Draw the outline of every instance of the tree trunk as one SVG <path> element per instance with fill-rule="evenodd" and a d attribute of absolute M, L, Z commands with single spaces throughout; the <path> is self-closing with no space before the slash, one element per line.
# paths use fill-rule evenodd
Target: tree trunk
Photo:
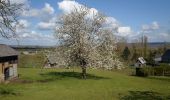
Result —
<path fill-rule="evenodd" d="M 82 68 L 82 79 L 86 79 L 86 67 L 84 65 Z"/>

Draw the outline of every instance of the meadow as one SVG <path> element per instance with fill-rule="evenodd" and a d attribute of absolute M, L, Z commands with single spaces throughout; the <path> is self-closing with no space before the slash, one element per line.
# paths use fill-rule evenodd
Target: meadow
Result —
<path fill-rule="evenodd" d="M 140 77 L 132 76 L 127 73 L 123 71 L 116 71 L 96 70 L 88 69 L 88 73 L 87 78 L 86 80 L 81 79 L 81 70 L 77 68 L 65 69 L 52 69 L 30 68 L 20 68 L 18 69 L 19 73 L 19 79 L 9 83 L 0 84 L 0 100 L 166 100 L 170 99 L 170 77 L 150 77 L 144 78 Z"/>

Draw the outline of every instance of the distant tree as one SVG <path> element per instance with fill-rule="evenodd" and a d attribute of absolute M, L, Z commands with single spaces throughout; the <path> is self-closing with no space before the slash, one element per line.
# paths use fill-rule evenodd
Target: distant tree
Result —
<path fill-rule="evenodd" d="M 164 52 L 164 48 L 163 47 L 159 47 L 156 49 L 157 53 L 157 54 L 162 55 Z"/>
<path fill-rule="evenodd" d="M 138 59 L 139 55 L 137 51 L 136 45 L 134 43 L 132 46 L 133 54 L 131 59 L 132 61 L 136 61 Z"/>
<path fill-rule="evenodd" d="M 86 7 L 82 6 L 77 8 L 76 8 L 72 11 L 70 13 L 61 15 L 57 21 L 56 38 L 60 41 L 60 45 L 61 49 L 55 52 L 62 52 L 57 54 L 57 56 L 61 57 L 65 63 L 66 66 L 73 64 L 82 68 L 82 78 L 86 79 L 86 69 L 88 66 L 91 67 L 102 67 L 108 69 L 112 69 L 118 66 L 119 66 L 119 62 L 116 58 L 115 49 L 116 49 L 115 40 L 113 33 L 113 30 L 111 30 L 107 28 L 105 28 L 105 24 L 106 18 L 103 14 L 99 13 L 94 13 L 91 15 L 89 15 L 90 11 L 90 9 Z"/>
<path fill-rule="evenodd" d="M 165 42 L 161 45 L 163 46 L 160 46 L 154 51 L 158 52 L 156 53 L 160 55 L 164 54 L 168 47 L 167 43 Z"/>
<path fill-rule="evenodd" d="M 149 53 L 148 60 L 147 58 L 147 63 L 148 63 L 153 66 L 154 66 L 155 62 L 154 59 L 156 55 L 156 51 L 154 51 L 150 50 Z"/>
<path fill-rule="evenodd" d="M 140 52 L 141 56 L 143 56 L 145 59 L 147 56 L 147 50 L 148 40 L 147 36 L 143 35 L 140 39 L 139 42 L 141 46 L 140 48 Z"/>
<path fill-rule="evenodd" d="M 10 0 L 0 0 L 0 35 L 5 38 L 9 38 L 14 36 L 15 34 L 15 27 L 14 23 L 17 23 L 17 18 L 19 14 L 19 10 L 21 10 L 21 9 L 23 5 L 24 4 L 21 4 L 11 3 Z"/>
<path fill-rule="evenodd" d="M 164 42 L 163 49 L 163 54 L 167 49 L 167 45 L 166 44 L 168 43 Z"/>
<path fill-rule="evenodd" d="M 123 37 L 121 37 L 118 39 L 117 46 L 117 51 L 120 56 L 122 55 L 122 51 L 123 51 L 127 44 L 127 39 Z"/>
<path fill-rule="evenodd" d="M 126 46 L 124 49 L 122 56 L 122 57 L 124 60 L 128 60 L 128 59 L 130 55 L 130 51 L 128 47 Z"/>
<path fill-rule="evenodd" d="M 144 55 L 143 55 L 145 59 L 147 56 L 147 50 L 148 40 L 147 36 L 143 36 L 143 41 L 144 41 L 143 45 L 143 49 Z"/>

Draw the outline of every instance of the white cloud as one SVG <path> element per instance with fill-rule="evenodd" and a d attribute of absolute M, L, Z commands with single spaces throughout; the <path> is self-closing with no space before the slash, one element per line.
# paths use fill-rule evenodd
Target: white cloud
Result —
<path fill-rule="evenodd" d="M 152 42 L 161 41 L 165 39 L 166 38 L 162 36 L 164 35 L 168 35 L 163 33 L 164 34 L 160 34 L 160 29 L 159 31 L 160 27 L 160 24 L 159 26 L 158 22 L 155 21 L 149 24 L 142 25 L 142 26 L 141 30 L 140 30 L 136 32 L 130 36 L 131 40 L 140 38 L 140 37 L 144 35 L 148 37 L 149 42 Z"/>
<path fill-rule="evenodd" d="M 90 15 L 97 14 L 98 12 L 98 10 L 94 8 L 90 8 L 89 16 Z"/>
<path fill-rule="evenodd" d="M 25 19 L 22 19 L 18 20 L 18 23 L 13 23 L 13 24 L 16 28 L 16 34 L 18 34 L 28 31 L 28 29 L 30 26 L 30 22 L 29 22 Z"/>
<path fill-rule="evenodd" d="M 24 11 L 25 13 L 26 11 L 26 9 L 30 8 L 29 1 L 30 0 L 9 0 L 11 4 L 21 4 L 22 5 L 21 8 L 23 8 L 18 10 L 18 14 L 22 16 Z M 6 1 L 8 0 L 3 0 Z"/>
<path fill-rule="evenodd" d="M 22 16 L 29 17 L 35 17 L 40 16 L 40 10 L 36 9 L 30 9 L 28 10 L 24 10 L 22 14 Z"/>
<path fill-rule="evenodd" d="M 106 19 L 106 23 L 107 27 L 113 29 L 117 29 L 120 25 L 120 23 L 113 17 L 107 17 Z"/>
<path fill-rule="evenodd" d="M 43 40 L 54 39 L 54 37 L 52 35 L 39 33 L 35 31 L 30 31 L 32 32 L 26 32 L 18 35 L 19 38 L 22 39 L 27 39 L 25 38 L 29 39 L 38 40 Z"/>
<path fill-rule="evenodd" d="M 131 34 L 132 32 L 131 28 L 129 27 L 119 27 L 118 30 L 118 35 L 122 36 L 126 36 Z"/>
<path fill-rule="evenodd" d="M 10 0 L 10 3 L 15 4 L 23 4 L 28 3 L 28 0 Z"/>
<path fill-rule="evenodd" d="M 158 30 L 160 27 L 158 23 L 158 22 L 155 21 L 150 24 L 148 25 L 142 25 L 142 31 L 144 32 L 148 32 L 146 33 L 156 30 Z"/>
<path fill-rule="evenodd" d="M 54 9 L 50 4 L 46 3 L 45 2 L 45 6 L 42 10 L 42 11 L 47 13 L 48 14 L 54 14 Z"/>
<path fill-rule="evenodd" d="M 28 9 L 30 10 L 24 10 L 22 14 L 22 16 L 29 17 L 39 17 L 48 16 L 54 14 L 55 10 L 54 9 L 50 4 L 46 3 L 45 3 L 44 7 L 40 9 L 30 8 Z"/>
<path fill-rule="evenodd" d="M 53 35 L 54 34 L 44 33 L 44 34 L 40 32 L 32 31 L 26 31 L 28 32 L 24 32 L 17 34 L 17 39 L 18 39 L 20 44 L 29 45 L 53 45 L 57 44 L 57 41 Z"/>
<path fill-rule="evenodd" d="M 32 31 L 32 27 L 30 27 L 30 23 L 26 20 L 24 19 L 20 19 L 17 24 L 16 27 L 17 36 L 16 36 L 18 39 L 24 41 L 22 40 L 26 41 L 23 39 L 30 40 L 37 40 L 38 41 L 47 40 L 47 42 L 53 40 L 54 40 L 54 36 L 52 34 L 46 33 L 48 34 L 43 34 L 40 32 Z"/>
<path fill-rule="evenodd" d="M 157 32 L 155 33 L 146 34 L 146 35 L 148 38 L 149 42 L 164 42 L 165 41 L 170 42 L 169 37 L 170 39 L 170 34 L 169 34 L 165 32 L 159 32 L 161 33 Z"/>
<path fill-rule="evenodd" d="M 152 23 L 152 29 L 156 30 L 159 29 L 160 26 L 159 25 L 156 21 Z"/>
<path fill-rule="evenodd" d="M 142 25 L 142 29 L 140 31 L 136 32 L 136 33 L 132 38 L 138 39 L 140 37 L 144 35 L 148 37 L 148 41 L 151 42 L 164 42 L 165 41 L 170 42 L 170 35 L 167 30 L 167 33 L 166 31 L 161 29 L 159 24 L 157 24 L 159 23 L 155 21 L 150 24 Z"/>
<path fill-rule="evenodd" d="M 75 9 L 79 10 L 81 7 L 89 10 L 89 14 L 88 12 L 87 17 L 91 17 L 99 12 L 98 11 L 98 10 L 94 8 L 89 8 L 75 1 L 65 0 L 63 1 L 62 1 L 58 3 L 59 9 L 63 11 L 65 13 L 69 13 Z"/>
<path fill-rule="evenodd" d="M 9 40 L 10 39 L 0 38 L 0 42 L 3 43 L 13 45 L 18 45 L 16 44 L 23 45 L 37 45 L 46 46 L 55 45 L 57 44 L 57 40 L 54 38 L 53 34 L 46 34 L 48 33 L 44 34 L 34 31 L 30 31 L 32 32 L 27 32 L 18 34 L 17 40 L 19 41 L 16 41 L 16 38 L 13 38 Z"/>
<path fill-rule="evenodd" d="M 75 1 L 65 0 L 63 1 L 62 1 L 58 3 L 59 9 L 63 11 L 63 13 L 69 13 L 76 8 L 78 11 L 80 7 L 83 7 L 89 9 L 89 13 L 88 13 L 87 17 L 90 18 L 94 15 L 98 13 L 98 10 L 94 8 L 88 8 L 85 6 Z M 113 17 L 106 17 L 106 21 L 105 26 L 107 28 L 112 29 L 118 32 L 119 33 L 114 33 L 117 35 L 122 36 L 126 36 L 131 34 L 132 32 L 131 28 L 129 27 L 122 27 L 118 21 Z"/>
<path fill-rule="evenodd" d="M 58 3 L 59 9 L 60 9 L 65 13 L 70 13 L 73 9 L 81 7 L 82 5 L 75 1 L 63 0 L 65 1 L 62 1 Z"/>
<path fill-rule="evenodd" d="M 45 21 L 38 24 L 41 26 L 41 29 L 48 29 L 52 27 L 54 27 L 54 18 L 52 18 L 54 15 L 55 10 L 54 9 L 50 4 L 46 3 L 45 2 L 44 7 L 43 7 L 39 9 L 37 8 L 32 8 L 29 6 L 28 5 L 28 9 L 24 9 L 22 13 L 22 17 L 23 19 L 18 20 L 18 23 L 13 23 L 13 25 L 16 25 L 16 38 L 19 40 L 20 44 L 27 45 L 54 45 L 58 42 L 57 41 L 54 37 L 52 33 L 48 33 L 49 31 L 44 32 L 42 31 L 43 30 L 39 31 L 33 28 L 37 25 L 32 26 L 30 22 L 27 20 L 25 20 L 29 17 L 33 17 L 41 21 Z M 12 3 L 16 3 L 18 4 L 23 3 L 27 3 L 29 4 L 27 0 L 11 0 Z M 2 43 L 6 43 L 9 44 L 14 43 L 15 39 L 14 38 L 9 40 L 8 41 L 4 39 L 3 38 Z M 15 43 L 16 45 L 16 42 Z"/>
<path fill-rule="evenodd" d="M 55 24 L 54 23 L 46 22 L 41 22 L 39 23 L 38 23 L 37 27 L 42 30 L 49 30 L 54 28 Z"/>
<path fill-rule="evenodd" d="M 23 30 L 18 30 L 20 31 L 15 34 L 17 34 L 16 38 L 7 39 L 5 38 L 0 38 L 0 42 L 6 44 L 15 45 L 19 44 L 20 45 L 45 45 L 43 46 L 47 45 L 45 46 L 55 45 L 57 44 L 57 40 L 55 38 L 52 33 L 43 33 L 35 31 L 31 31 L 26 29 L 21 29 Z M 17 38 L 18 42 L 16 40 Z"/>
<path fill-rule="evenodd" d="M 27 20 L 23 19 L 20 19 L 18 22 L 20 23 L 18 25 L 22 28 L 27 28 L 31 25 L 30 24 Z"/>
<path fill-rule="evenodd" d="M 38 23 L 36 27 L 41 30 L 50 30 L 55 29 L 55 25 L 57 25 L 55 23 L 57 19 L 55 16 L 48 21 L 43 21 Z"/>

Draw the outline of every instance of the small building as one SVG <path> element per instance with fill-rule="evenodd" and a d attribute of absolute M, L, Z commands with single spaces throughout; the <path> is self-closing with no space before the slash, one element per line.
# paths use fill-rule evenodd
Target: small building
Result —
<path fill-rule="evenodd" d="M 157 63 L 158 63 L 162 61 L 162 56 L 160 55 L 156 55 L 153 60 Z"/>
<path fill-rule="evenodd" d="M 139 57 L 136 62 L 135 64 L 136 70 L 136 75 L 139 76 L 145 76 L 145 74 L 142 69 L 143 69 L 144 66 L 146 66 L 146 62 L 144 58 L 143 57 Z"/>
<path fill-rule="evenodd" d="M 59 57 L 60 54 L 56 52 L 51 52 L 46 55 L 46 60 L 44 66 L 44 68 L 55 68 L 64 67 L 64 60 L 60 55 Z"/>
<path fill-rule="evenodd" d="M 162 62 L 165 63 L 170 63 L 170 49 L 169 49 L 167 50 L 166 50 L 162 57 Z"/>
<path fill-rule="evenodd" d="M 27 55 L 29 55 L 29 52 L 27 51 L 23 51 L 22 54 Z"/>
<path fill-rule="evenodd" d="M 43 67 L 47 68 L 56 67 L 57 63 L 56 58 L 55 59 L 54 55 L 48 55 L 47 57 L 46 55 L 46 59 L 45 66 Z"/>
<path fill-rule="evenodd" d="M 146 62 L 143 57 L 139 57 L 136 62 L 135 65 L 135 67 L 141 67 L 146 65 Z"/>
<path fill-rule="evenodd" d="M 16 51 L 12 48 L 6 45 L 2 44 L 0 44 L 0 82 L 4 82 L 3 81 L 12 79 L 17 78 L 18 74 L 17 72 L 18 58 L 18 52 Z"/>

